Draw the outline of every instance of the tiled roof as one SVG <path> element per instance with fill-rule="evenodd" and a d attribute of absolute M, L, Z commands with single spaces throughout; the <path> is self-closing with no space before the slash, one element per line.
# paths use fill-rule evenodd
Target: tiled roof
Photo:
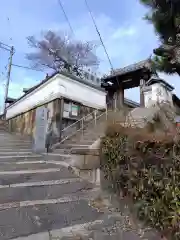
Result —
<path fill-rule="evenodd" d="M 7 97 L 6 102 L 6 103 L 11 102 L 13 102 L 17 100 L 15 98 Z"/>
<path fill-rule="evenodd" d="M 151 65 L 151 60 L 149 57 L 148 59 L 132 64 L 122 68 L 117 69 L 113 71 L 112 71 L 110 75 L 106 77 L 104 77 L 104 79 L 106 78 L 110 78 L 116 76 L 120 76 L 128 73 L 131 72 L 145 68 L 150 69 L 148 70 L 152 70 Z"/>
<path fill-rule="evenodd" d="M 149 79 L 151 80 L 147 80 L 149 81 L 145 84 L 150 85 L 153 83 L 159 83 L 157 82 L 161 83 L 170 91 L 174 90 L 174 87 L 167 82 L 165 80 L 160 78 L 160 77 L 154 75 Z"/>

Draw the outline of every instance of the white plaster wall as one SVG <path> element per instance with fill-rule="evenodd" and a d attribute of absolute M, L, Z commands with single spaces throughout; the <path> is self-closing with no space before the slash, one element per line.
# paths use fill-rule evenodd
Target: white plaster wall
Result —
<path fill-rule="evenodd" d="M 152 85 L 152 91 L 149 91 L 144 93 L 145 99 L 145 107 L 148 107 L 158 102 L 171 102 L 169 103 L 173 104 L 172 99 L 172 93 L 169 91 L 162 85 L 158 83 Z"/>
<path fill-rule="evenodd" d="M 13 117 L 19 114 L 27 111 L 39 105 L 53 100 L 62 96 L 81 103 L 87 106 L 99 109 L 106 107 L 106 93 L 71 79 L 60 74 L 58 74 L 27 95 L 12 105 L 7 108 L 7 112 L 6 117 L 8 119 Z"/>
<path fill-rule="evenodd" d="M 151 90 L 149 91 L 144 92 L 145 106 L 146 107 L 150 106 L 150 105 L 152 101 L 152 94 Z"/>

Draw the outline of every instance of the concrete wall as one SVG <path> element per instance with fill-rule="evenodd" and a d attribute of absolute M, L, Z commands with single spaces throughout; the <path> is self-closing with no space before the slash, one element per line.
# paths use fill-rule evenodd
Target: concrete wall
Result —
<path fill-rule="evenodd" d="M 99 90 L 87 85 L 60 74 L 57 74 L 49 80 L 40 86 L 30 93 L 26 95 L 13 104 L 7 108 L 6 118 L 9 119 L 28 111 L 38 106 L 54 100 L 55 99 L 63 97 L 79 102 L 86 106 L 93 108 L 101 109 L 106 107 L 106 92 Z"/>

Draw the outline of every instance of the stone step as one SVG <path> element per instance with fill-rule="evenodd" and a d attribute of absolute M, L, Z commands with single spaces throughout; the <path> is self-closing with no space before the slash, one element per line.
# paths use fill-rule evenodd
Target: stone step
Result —
<path fill-rule="evenodd" d="M 64 151 L 64 149 L 59 149 L 59 151 L 57 151 L 50 153 L 47 154 L 46 152 L 44 155 L 44 160 L 47 161 L 51 161 L 49 162 L 53 161 L 54 162 L 55 160 L 55 164 L 61 164 L 62 162 L 65 163 L 69 163 L 71 161 L 72 157 L 70 154 L 70 150 Z"/>
<path fill-rule="evenodd" d="M 85 140 L 95 140 L 104 135 L 102 134 L 97 134 L 99 133 L 95 134 L 94 134 L 90 132 L 89 134 L 81 136 L 80 139 Z"/>
<path fill-rule="evenodd" d="M 25 143 L 31 144 L 33 142 L 29 140 L 17 139 L 7 138 L 1 137 L 1 141 L 6 141 L 8 143 L 13 143 L 11 144 L 18 143 L 22 143 L 20 144 Z"/>
<path fill-rule="evenodd" d="M 30 145 L 28 146 L 32 145 L 32 142 L 18 141 L 11 141 L 5 140 L 3 139 L 1 143 L 0 141 L 0 146 L 3 145 L 10 145 L 8 146 L 13 145 L 11 146 L 22 145 L 26 146 Z"/>
<path fill-rule="evenodd" d="M 95 139 L 70 139 L 67 141 L 65 141 L 62 145 L 62 146 L 65 145 L 72 144 L 70 145 L 75 144 L 78 145 L 76 144 L 85 145 L 92 145 L 93 143 L 97 138 L 93 138 Z"/>
<path fill-rule="evenodd" d="M 2 142 L 0 143 L 0 147 L 5 148 L 5 147 L 9 148 L 13 147 L 12 148 L 16 147 L 18 148 L 21 147 L 19 148 L 23 147 L 32 149 L 33 144 L 17 143 L 19 144 L 15 143 L 17 144 L 13 143 L 15 144 L 10 143 Z"/>
<path fill-rule="evenodd" d="M 103 135 L 104 131 L 99 132 L 94 129 L 88 129 L 90 130 L 82 134 L 72 136 L 70 139 L 79 139 L 83 137 L 85 139 L 97 138 L 99 136 Z"/>
<path fill-rule="evenodd" d="M 65 154 L 70 152 L 71 148 L 66 148 L 68 149 L 64 148 L 58 148 L 60 149 L 56 149 L 51 153 L 56 154 Z"/>
<path fill-rule="evenodd" d="M 83 139 L 85 141 L 95 140 L 99 138 L 99 137 L 103 135 L 103 133 L 97 133 L 97 132 L 93 130 L 88 130 L 90 131 L 82 135 L 81 133 L 81 135 L 77 135 L 69 138 L 70 139 L 65 140 L 66 142 L 68 141 L 72 141 L 70 140 L 74 141 L 77 141 Z"/>
<path fill-rule="evenodd" d="M 85 190 L 89 190 L 93 188 L 93 184 L 86 181 L 83 181 L 79 178 L 66 179 L 70 181 L 65 181 L 65 179 L 64 178 L 64 183 L 59 181 L 59 184 L 54 184 L 47 186 L 42 184 L 41 186 L 33 186 L 33 181 L 32 183 L 32 187 L 31 185 L 23 187 L 23 184 L 15 184 L 9 187 L 10 188 L 6 187 L 0 189 L 1 192 L 0 205 L 4 203 L 9 203 L 27 201 L 47 200 L 50 199 L 58 199 L 62 197 L 66 194 L 72 194 L 75 192 L 81 192 L 82 188 L 85 192 Z M 26 182 L 23 183 L 26 184 Z"/>
<path fill-rule="evenodd" d="M 27 171 L 34 170 L 38 170 L 36 171 L 43 169 L 51 169 L 58 168 L 58 166 L 52 163 L 44 162 L 40 161 L 32 162 L 34 161 L 29 161 L 25 160 L 27 161 L 10 162 L 0 162 L 0 174 L 3 170 L 4 173 L 6 173 L 6 171 L 10 171 L 14 172 L 18 171 L 29 170 Z"/>
<path fill-rule="evenodd" d="M 32 138 L 33 137 L 27 136 L 16 134 L 12 134 L 14 133 L 0 131 L 0 136 L 2 136 L 12 138 L 22 139 L 31 140 Z"/>
<path fill-rule="evenodd" d="M 1 172 L 0 177 L 0 185 L 6 185 L 18 184 L 39 182 L 47 181 L 64 179 L 68 179 L 77 178 L 77 176 L 75 175 L 65 167 L 60 165 L 53 165 L 56 167 L 43 169 L 38 169 L 36 170 L 32 169 L 17 171 L 19 170 L 13 171 L 11 171 Z M 2 186 L 1 187 L 2 190 Z"/>
<path fill-rule="evenodd" d="M 74 145 L 72 144 L 79 145 L 77 144 L 82 145 L 87 145 L 91 146 L 98 138 L 93 138 L 95 139 L 87 139 L 89 140 L 83 139 L 76 139 L 78 140 L 73 139 L 72 142 L 70 139 L 68 142 L 64 142 L 63 145 Z"/>
<path fill-rule="evenodd" d="M 27 236 L 32 234 L 41 233 L 52 230 L 59 229 L 72 226 L 76 224 L 80 226 L 85 223 L 89 222 L 93 222 L 97 219 L 99 219 L 102 214 L 88 205 L 88 198 L 91 199 L 88 195 L 88 190 L 84 194 L 80 193 L 78 197 L 78 193 L 70 195 L 64 195 L 64 197 L 53 199 L 46 199 L 30 201 L 23 201 L 15 203 L 7 204 L 1 204 L 0 207 L 4 207 L 4 211 L 0 210 L 0 230 L 3 234 L 0 240 L 14 239 L 19 237 L 23 237 L 22 240 L 27 238 L 23 236 Z M 42 240 L 50 239 L 50 233 L 47 239 L 45 235 L 42 238 L 35 235 L 34 237 L 32 236 L 28 239 L 44 239 Z M 51 239 L 58 239 L 58 234 L 57 237 L 56 238 L 54 234 Z"/>
<path fill-rule="evenodd" d="M 0 152 L 7 152 L 5 151 L 10 152 L 17 152 L 15 151 L 21 152 L 28 151 L 32 151 L 32 148 L 27 148 L 26 146 L 22 146 L 18 148 L 16 147 L 18 146 L 11 147 L 13 146 L 9 147 L 5 146 L 4 147 L 0 146 Z"/>
<path fill-rule="evenodd" d="M 85 240 L 89 239 L 94 240 L 141 240 L 139 239 L 158 240 L 162 238 L 154 231 L 150 229 L 146 230 L 142 229 L 134 223 L 132 217 L 125 212 L 120 212 L 106 201 L 101 201 L 98 207 L 91 205 L 87 209 L 87 203 L 80 198 L 79 203 L 71 201 L 71 206 L 69 209 L 67 203 L 53 205 L 53 204 L 34 206 L 34 209 L 30 207 L 25 209 L 20 209 L 17 214 L 13 211 L 6 210 L 9 215 L 11 213 L 16 215 L 18 221 L 23 227 L 19 228 L 19 223 L 15 228 L 15 224 L 12 220 L 11 225 L 16 231 L 7 231 L 5 226 L 4 232 L 7 234 L 6 239 L 20 240 L 22 238 L 14 238 L 18 234 L 15 232 L 18 230 L 20 235 L 26 235 L 21 240 L 35 240 L 39 239 L 47 240 L 51 239 L 72 240 L 78 239 Z M 59 221 L 59 214 L 62 214 L 62 217 L 66 216 L 66 221 Z M 37 215 L 38 216 L 39 224 L 37 224 L 37 217 L 35 223 L 30 221 Z M 31 226 L 30 230 L 26 225 Z M 24 219 L 19 218 L 24 215 Z M 26 218 L 27 215 L 30 219 Z"/>
<path fill-rule="evenodd" d="M 15 151 L 10 152 L 6 151 L 0 151 L 0 156 L 6 156 L 10 155 L 11 157 L 11 155 L 16 156 L 24 155 L 29 156 L 27 155 L 31 155 L 34 153 L 31 151 L 19 151 L 17 150 Z"/>
<path fill-rule="evenodd" d="M 64 144 L 60 145 L 60 149 L 68 149 L 76 147 L 83 148 L 87 148 L 91 145 L 87 144 L 89 145 L 85 144 L 75 144 L 71 143 L 73 144 L 70 143 L 68 144 Z"/>
<path fill-rule="evenodd" d="M 17 155 L 19 156 L 10 153 L 7 155 L 0 155 L 0 162 L 9 161 L 13 162 L 22 161 L 30 161 L 39 160 L 43 160 L 44 156 L 43 155 L 35 154 L 26 155 L 28 154 L 23 154 Z"/>
<path fill-rule="evenodd" d="M 11 137 L 12 138 L 16 138 L 14 137 L 21 139 L 27 139 L 28 140 L 33 138 L 30 136 L 26 136 L 18 134 L 14 134 L 10 132 L 6 132 L 0 131 L 0 135 L 3 136 Z"/>

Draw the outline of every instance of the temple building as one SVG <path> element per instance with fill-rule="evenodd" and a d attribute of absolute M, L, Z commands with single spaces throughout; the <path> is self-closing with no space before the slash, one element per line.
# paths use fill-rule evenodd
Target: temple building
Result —
<path fill-rule="evenodd" d="M 156 75 L 153 75 L 150 79 L 150 80 L 146 82 L 146 84 L 143 89 L 144 99 L 145 103 L 145 107 L 149 107 L 157 103 L 166 102 L 172 105 L 173 107 L 173 96 L 174 94 L 172 92 L 174 89 L 175 88 L 164 80 L 160 78 Z"/>

